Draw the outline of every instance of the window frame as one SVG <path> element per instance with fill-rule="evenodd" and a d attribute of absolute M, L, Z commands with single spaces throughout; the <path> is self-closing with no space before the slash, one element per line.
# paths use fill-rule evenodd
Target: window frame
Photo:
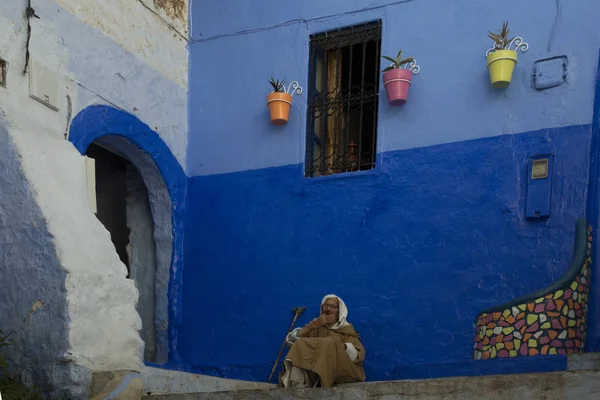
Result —
<path fill-rule="evenodd" d="M 380 92 L 381 72 L 381 56 L 383 37 L 383 26 L 382 19 L 376 19 L 365 22 L 361 22 L 310 34 L 307 69 L 306 131 L 305 138 L 303 176 L 309 178 L 343 177 L 376 172 L 378 168 L 378 145 L 381 139 L 379 135 Z M 361 90 L 360 104 L 361 110 L 358 114 L 361 121 L 357 132 L 359 144 L 351 144 L 355 148 L 359 148 L 358 157 L 363 157 L 360 147 L 365 141 L 365 137 L 370 137 L 371 149 L 364 154 L 369 154 L 370 162 L 366 163 L 359 158 L 357 169 L 349 169 L 346 158 L 351 154 L 348 146 L 350 142 L 350 103 L 353 99 L 352 92 L 353 87 L 351 72 L 346 78 L 341 74 L 336 79 L 336 91 L 348 93 L 346 98 L 342 95 L 340 108 L 347 108 L 336 117 L 330 116 L 325 118 L 315 116 L 319 107 L 324 107 L 328 102 L 320 104 L 316 101 L 316 97 L 324 93 L 328 98 L 332 92 L 325 90 L 323 86 L 328 87 L 328 80 L 326 76 L 319 78 L 317 71 L 318 67 L 317 54 L 322 51 L 322 59 L 327 58 L 332 50 L 341 51 L 356 45 L 362 45 L 361 51 L 363 60 L 360 85 L 356 86 Z M 336 141 L 331 160 L 342 159 L 343 167 L 322 169 L 329 161 L 324 161 L 331 156 L 324 157 L 321 161 L 321 169 L 315 168 L 314 164 L 321 156 L 315 158 L 315 144 L 322 148 L 323 140 L 327 141 L 329 133 L 328 121 L 332 118 L 337 125 L 336 119 L 343 115 L 344 125 L 341 135 L 337 131 L 337 127 L 332 131 L 345 138 L 345 146 L 341 145 Z M 367 39 L 350 39 L 347 43 L 340 45 L 330 45 L 316 50 L 314 42 L 326 39 L 330 41 L 340 36 L 357 35 L 363 32 L 367 32 Z M 363 94 L 367 86 L 372 87 L 372 93 L 368 95 L 368 102 L 372 103 L 370 110 L 372 114 L 372 133 L 365 133 L 363 122 L 363 107 L 367 98 Z M 372 57 L 366 57 L 367 49 L 367 44 L 376 41 L 373 48 L 375 53 L 370 69 L 374 69 L 374 81 L 365 83 L 365 76 L 367 65 L 364 60 Z M 318 129 L 325 133 L 321 135 L 315 133 L 314 123 L 320 118 L 322 127 Z M 321 73 L 326 75 L 329 73 L 327 65 Z M 352 63 L 352 49 L 347 63 Z M 347 89 L 343 84 L 343 79 L 348 79 Z M 340 56 L 339 65 L 340 70 L 343 63 Z M 322 83 L 321 90 L 317 88 L 321 79 Z M 342 149 L 341 155 L 337 155 L 338 149 Z M 323 65 L 329 64 L 324 60 Z M 339 102 L 329 100 L 333 103 Z"/>

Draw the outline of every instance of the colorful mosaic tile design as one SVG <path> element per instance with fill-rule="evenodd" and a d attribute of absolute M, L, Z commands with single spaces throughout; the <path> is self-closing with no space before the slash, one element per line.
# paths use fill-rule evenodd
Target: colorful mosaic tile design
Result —
<path fill-rule="evenodd" d="M 578 275 L 570 284 L 561 289 L 525 304 L 516 305 L 507 309 L 491 313 L 482 313 L 477 317 L 474 351 L 474 360 L 523 356 L 531 356 L 541 354 L 572 354 L 584 351 L 586 337 L 587 307 L 588 303 L 591 260 L 591 252 L 592 230 L 591 225 L 588 229 L 588 239 L 587 258 Z"/>

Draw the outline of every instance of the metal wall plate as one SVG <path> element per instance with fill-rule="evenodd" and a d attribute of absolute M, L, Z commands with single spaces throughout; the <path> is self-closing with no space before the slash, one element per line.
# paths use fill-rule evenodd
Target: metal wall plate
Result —
<path fill-rule="evenodd" d="M 546 89 L 562 85 L 566 81 L 567 75 L 568 57 L 564 55 L 538 60 L 534 64 L 533 68 L 532 83 L 533 87 L 538 90 Z"/>
<path fill-rule="evenodd" d="M 59 78 L 57 73 L 32 59 L 30 60 L 29 75 L 29 81 L 30 97 L 38 101 L 53 110 L 58 112 L 59 86 Z"/>

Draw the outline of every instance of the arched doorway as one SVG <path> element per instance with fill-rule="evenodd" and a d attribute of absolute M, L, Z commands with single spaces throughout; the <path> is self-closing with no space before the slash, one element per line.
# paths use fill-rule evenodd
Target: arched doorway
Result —
<path fill-rule="evenodd" d="M 118 142 L 126 139 L 107 136 L 93 142 L 86 151 L 86 156 L 95 160 L 95 199 L 96 216 L 109 232 L 117 253 L 127 268 L 127 277 L 135 281 L 139 294 L 137 310 L 142 322 L 141 337 L 145 344 L 144 351 L 144 362 L 157 362 L 156 296 L 156 290 L 160 280 L 169 278 L 157 276 L 159 262 L 164 264 L 162 270 L 167 270 L 170 259 L 172 238 L 164 233 L 162 229 L 155 230 L 154 215 L 162 219 L 161 213 L 170 209 L 168 205 L 160 204 L 161 200 L 154 195 L 152 201 L 141 173 L 123 152 L 114 146 L 113 142 Z M 153 193 L 162 193 L 167 199 L 166 187 L 158 181 L 158 187 L 154 187 Z M 164 218 L 170 226 L 170 215 Z M 120 148 L 128 146 L 121 143 Z M 149 171 L 143 171 L 147 177 Z M 157 238 L 161 244 L 157 246 Z M 162 290 L 166 292 L 166 285 Z"/>
<path fill-rule="evenodd" d="M 79 113 L 71 125 L 69 139 L 82 154 L 96 159 L 96 192 L 97 216 L 111 234 L 111 238 L 121 259 L 128 267 L 129 277 L 135 281 L 140 294 L 137 308 L 143 324 L 141 335 L 146 344 L 144 359 L 150 363 L 165 363 L 174 357 L 172 346 L 173 329 L 179 317 L 176 301 L 179 297 L 182 245 L 182 225 L 181 218 L 184 199 L 186 180 L 183 170 L 166 145 L 157 134 L 133 115 L 105 106 L 91 106 Z"/>

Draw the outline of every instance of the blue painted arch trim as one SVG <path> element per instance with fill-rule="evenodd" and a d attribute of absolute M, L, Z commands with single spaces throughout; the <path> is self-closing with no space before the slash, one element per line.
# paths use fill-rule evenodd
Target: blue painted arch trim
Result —
<path fill-rule="evenodd" d="M 68 139 L 83 156 L 91 143 L 103 136 L 114 135 L 125 137 L 135 145 L 150 155 L 160 172 L 167 187 L 171 199 L 173 251 L 170 269 L 170 276 L 168 293 L 169 303 L 169 364 L 175 362 L 179 359 L 175 348 L 177 329 L 181 320 L 180 304 L 181 284 L 181 276 L 183 264 L 183 227 L 187 182 L 187 178 L 181 166 L 168 147 L 155 131 L 135 116 L 116 108 L 104 105 L 92 105 L 79 112 L 72 122 Z"/>

